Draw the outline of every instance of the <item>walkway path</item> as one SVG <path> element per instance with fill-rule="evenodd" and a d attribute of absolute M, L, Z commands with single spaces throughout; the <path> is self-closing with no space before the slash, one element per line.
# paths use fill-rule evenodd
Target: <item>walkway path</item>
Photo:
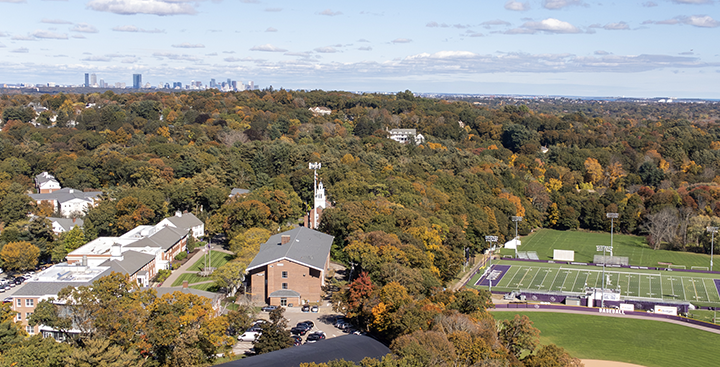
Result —
<path fill-rule="evenodd" d="M 479 268 L 485 264 L 489 255 L 484 255 L 484 254 L 477 257 L 477 261 L 470 270 L 457 281 L 451 288 L 453 291 L 457 291 L 461 289 L 475 273 Z"/>

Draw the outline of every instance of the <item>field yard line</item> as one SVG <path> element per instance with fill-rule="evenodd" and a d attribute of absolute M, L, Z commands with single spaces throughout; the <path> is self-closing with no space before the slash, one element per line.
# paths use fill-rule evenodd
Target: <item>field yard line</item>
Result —
<path fill-rule="evenodd" d="M 697 290 L 695 284 L 695 279 L 693 278 L 691 278 L 691 282 L 692 282 L 695 294 L 695 299 L 696 301 L 699 300 L 699 295 L 698 297 Z"/>
<path fill-rule="evenodd" d="M 671 276 L 668 280 L 670 281 L 671 285 L 672 295 L 674 299 L 675 294 L 674 293 L 674 286 L 673 279 L 675 279 Z"/>
<path fill-rule="evenodd" d="M 566 282 L 568 278 L 568 274 L 571 272 L 567 271 L 564 279 L 563 282 L 560 287 L 560 291 L 563 291 L 565 288 L 565 282 Z"/>
<path fill-rule="evenodd" d="M 628 297 L 630 294 L 629 287 L 630 289 L 630 276 L 629 274 L 625 276 L 627 276 L 627 284 L 626 291 Z"/>
<path fill-rule="evenodd" d="M 531 267 L 527 267 L 527 269 L 525 273 L 521 279 L 517 284 L 518 287 L 521 286 L 524 279 L 527 275 L 528 273 L 531 269 Z"/>
<path fill-rule="evenodd" d="M 539 270 L 538 270 L 533 277 L 530 282 L 530 285 L 532 285 L 534 281 L 534 280 L 537 276 L 537 274 L 541 271 Z"/>
<path fill-rule="evenodd" d="M 545 276 L 544 276 L 542 281 L 541 284 L 537 287 L 540 288 L 541 288 L 545 281 L 547 277 L 549 272 L 550 272 L 550 269 L 546 269 L 545 272 Z"/>
<path fill-rule="evenodd" d="M 648 276 L 649 288 L 648 297 L 649 295 L 652 299 L 652 287 L 651 283 L 652 281 L 652 277 L 650 276 Z"/>
<path fill-rule="evenodd" d="M 662 277 L 659 277 L 660 287 L 660 297 L 658 297 L 662 299 L 663 297 L 662 278 Z"/>
<path fill-rule="evenodd" d="M 680 277 L 682 289 L 683 291 L 683 300 L 687 301 L 688 300 L 686 296 L 685 288 L 684 283 L 684 277 Z"/>
<path fill-rule="evenodd" d="M 574 281 L 573 282 L 573 290 L 576 289 L 574 288 L 577 282 L 577 280 L 579 276 L 580 271 L 577 271 L 576 273 L 576 277 Z"/>
<path fill-rule="evenodd" d="M 552 285 L 554 284 L 557 277 L 560 272 L 561 270 L 562 272 L 562 268 L 561 267 L 560 271 L 557 272 L 553 280 L 553 281 L 550 286 L 550 290 L 552 290 Z"/>
<path fill-rule="evenodd" d="M 522 266 L 512 266 L 511 269 L 515 267 L 515 271 L 511 276 L 509 271 L 506 275 L 508 278 L 508 286 L 511 286 L 512 281 L 519 271 L 521 270 Z"/>
<path fill-rule="evenodd" d="M 709 303 L 710 301 L 709 295 L 707 291 L 707 287 L 705 283 L 705 282 L 704 278 L 702 281 L 703 285 L 704 290 L 705 288 L 706 298 Z"/>

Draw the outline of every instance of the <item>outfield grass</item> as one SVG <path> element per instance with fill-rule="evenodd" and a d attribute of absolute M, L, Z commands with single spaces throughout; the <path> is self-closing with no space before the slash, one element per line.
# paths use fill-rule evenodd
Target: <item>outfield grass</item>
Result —
<path fill-rule="evenodd" d="M 575 261 L 591 263 L 595 255 L 602 255 L 602 252 L 596 251 L 596 245 L 610 246 L 610 233 L 595 233 L 576 231 L 561 231 L 546 229 L 541 229 L 521 239 L 521 245 L 517 250 L 522 251 L 536 251 L 540 260 L 552 260 L 554 249 L 575 251 Z M 685 265 L 688 270 L 694 266 L 709 267 L 710 255 L 683 252 L 651 249 L 643 237 L 614 234 L 613 245 L 615 256 L 628 256 L 630 265 L 654 267 L 667 267 L 663 263 L 670 263 L 676 265 Z M 514 255 L 515 251 L 511 249 L 501 249 L 500 253 L 504 256 Z M 716 264 L 713 270 L 720 270 L 720 264 Z"/>
<path fill-rule="evenodd" d="M 720 341 L 720 335 L 683 326 L 659 321 L 599 316 L 542 312 L 509 312 L 493 311 L 492 315 L 498 320 L 513 318 L 515 314 L 525 314 L 534 322 L 534 326 L 541 331 L 540 340 L 541 344 L 555 344 L 564 348 L 573 356 L 578 358 L 608 360 L 639 364 L 648 367 L 681 367 L 712 366 L 718 364 L 716 346 Z"/>
<path fill-rule="evenodd" d="M 211 252 L 211 267 L 218 268 L 233 259 L 233 255 L 222 252 L 216 251 Z M 198 256 L 198 260 L 187 270 L 189 271 L 200 271 L 205 265 L 204 253 L 203 255 L 202 251 Z"/>

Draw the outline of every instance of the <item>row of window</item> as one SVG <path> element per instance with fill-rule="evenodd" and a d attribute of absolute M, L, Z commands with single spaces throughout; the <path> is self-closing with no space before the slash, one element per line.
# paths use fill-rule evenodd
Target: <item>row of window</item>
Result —
<path fill-rule="evenodd" d="M 28 307 L 33 307 L 34 305 L 34 299 L 25 299 L 25 306 Z M 22 299 L 16 299 L 16 303 L 17 307 L 22 307 Z"/>
<path fill-rule="evenodd" d="M 16 319 L 19 321 L 23 320 L 22 319 L 22 313 L 17 312 Z M 25 314 L 25 318 L 27 321 L 32 314 L 32 312 L 29 312 Z"/>

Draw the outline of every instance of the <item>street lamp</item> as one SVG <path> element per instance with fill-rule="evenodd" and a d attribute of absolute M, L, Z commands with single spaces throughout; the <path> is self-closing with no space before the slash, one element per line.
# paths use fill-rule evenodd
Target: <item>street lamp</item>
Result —
<path fill-rule="evenodd" d="M 714 242 L 714 233 L 718 231 L 718 227 L 714 227 L 708 226 L 707 229 L 707 231 L 711 233 L 711 250 L 710 267 L 710 271 L 714 270 L 713 269 L 713 262 Z"/>
<path fill-rule="evenodd" d="M 485 236 L 485 240 L 490 244 L 490 252 L 489 261 L 487 266 L 490 267 L 491 265 L 492 258 L 493 252 L 493 247 L 492 243 L 498 241 L 498 237 L 496 236 Z M 488 278 L 489 282 L 489 290 L 491 293 L 492 287 L 492 279 Z"/>
<path fill-rule="evenodd" d="M 606 213 L 606 217 L 611 219 L 611 237 L 610 256 L 613 257 L 613 245 L 614 223 L 614 219 L 618 219 L 619 215 L 618 213 Z M 605 280 L 605 276 L 606 254 L 605 250 L 608 248 L 604 246 L 603 253 L 603 273 L 602 288 L 601 303 L 601 307 L 604 307 L 604 293 L 606 278 Z"/>
<path fill-rule="evenodd" d="M 518 241 L 517 240 L 518 236 L 518 229 L 517 231 L 518 222 L 522 221 L 524 217 L 520 216 L 512 216 L 511 219 L 514 223 L 515 221 L 515 236 L 514 240 Z M 515 244 L 515 256 L 517 259 L 517 241 Z"/>

